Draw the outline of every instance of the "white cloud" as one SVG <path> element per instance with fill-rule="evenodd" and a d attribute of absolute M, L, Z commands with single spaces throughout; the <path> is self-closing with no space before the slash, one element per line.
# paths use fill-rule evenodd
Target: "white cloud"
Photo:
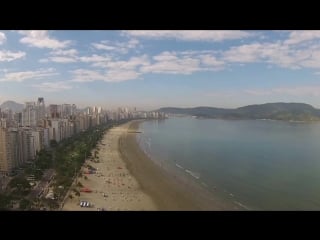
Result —
<path fill-rule="evenodd" d="M 232 47 L 228 50 L 221 52 L 222 60 L 231 63 L 251 63 L 260 62 L 267 63 L 270 69 L 270 64 L 272 64 L 285 68 L 293 69 L 310 68 L 320 69 L 320 46 L 319 41 L 312 41 L 320 38 L 320 31 L 294 31 L 292 32 L 284 32 L 289 38 L 282 40 L 278 40 L 274 42 L 251 43 Z"/>
<path fill-rule="evenodd" d="M 280 58 L 284 56 L 289 54 L 289 50 L 287 46 L 284 46 L 279 43 L 250 43 L 252 44 L 248 44 L 232 47 L 228 50 L 223 53 L 223 59 L 230 62 L 237 62 L 246 63 L 255 62 L 268 59 L 280 60 Z M 280 62 L 282 61 L 277 61 Z"/>
<path fill-rule="evenodd" d="M 55 49 L 64 48 L 70 45 L 72 41 L 66 40 L 68 41 L 60 41 L 56 39 L 50 37 L 48 31 L 45 31 L 35 30 L 33 31 L 19 31 L 19 33 L 25 35 L 25 37 L 21 38 L 20 41 L 22 43 L 32 47 L 45 48 Z"/>
<path fill-rule="evenodd" d="M 297 55 L 298 53 L 300 57 L 300 61 L 299 63 L 301 67 L 305 67 L 310 68 L 320 69 L 320 47 L 319 45 L 318 49 L 308 48 L 310 49 L 301 50 L 297 50 Z"/>
<path fill-rule="evenodd" d="M 6 82 L 4 81 L 11 82 L 21 82 L 27 79 L 37 79 L 50 76 L 57 75 L 59 74 L 53 69 L 51 68 L 48 69 L 44 70 L 31 71 L 27 71 L 15 72 L 5 73 L 3 78 L 0 78 L 0 82 Z"/>
<path fill-rule="evenodd" d="M 166 51 L 161 53 L 160 54 L 153 57 L 154 60 L 159 61 L 174 61 L 178 59 L 175 52 L 170 52 Z"/>
<path fill-rule="evenodd" d="M 213 53 L 213 51 L 193 51 L 173 52 L 165 51 L 161 53 L 152 57 L 152 62 L 145 54 L 141 57 L 134 57 L 127 61 L 119 61 L 104 63 L 97 63 L 96 66 L 104 66 L 108 68 L 117 69 L 137 69 L 142 73 L 184 74 L 185 75 L 191 74 L 198 71 L 214 71 L 221 70 L 225 67 L 225 62 L 216 58 Z"/>
<path fill-rule="evenodd" d="M 58 56 L 56 55 L 64 56 L 73 57 L 77 55 L 78 53 L 79 52 L 75 49 L 61 50 L 63 49 L 59 49 L 55 50 L 49 53 L 52 55 Z"/>
<path fill-rule="evenodd" d="M 75 49 L 70 49 L 66 50 L 58 49 L 53 51 L 52 52 L 51 50 L 50 55 L 54 55 L 46 59 L 41 59 L 38 61 L 43 63 L 51 61 L 58 63 L 70 63 L 77 62 L 79 59 L 78 55 L 77 57 L 78 51 Z"/>
<path fill-rule="evenodd" d="M 264 48 L 262 44 L 258 43 L 253 43 L 255 44 L 249 44 L 232 47 L 228 50 L 223 53 L 223 57 L 225 61 L 232 62 L 245 62 L 245 63 L 258 61 L 261 56 L 261 52 Z"/>
<path fill-rule="evenodd" d="M 6 51 L 0 51 L 0 63 L 1 61 L 5 61 L 9 62 L 17 59 L 24 58 L 26 55 L 26 53 L 21 51 L 16 52 Z"/>
<path fill-rule="evenodd" d="M 98 71 L 89 70 L 85 69 L 75 69 L 77 70 L 70 71 L 74 76 L 72 81 L 75 82 L 90 82 L 98 80 L 104 80 L 105 78 L 105 76 Z"/>
<path fill-rule="evenodd" d="M 215 42 L 226 40 L 239 39 L 249 37 L 255 34 L 238 30 L 208 30 L 161 30 L 157 31 L 153 30 L 131 30 L 127 31 L 124 31 L 124 34 L 135 37 L 141 37 L 159 39 L 175 39 L 187 41 L 217 41 Z"/>
<path fill-rule="evenodd" d="M 208 51 L 176 52 L 171 52 L 165 51 L 155 56 L 151 59 L 146 55 L 132 57 L 127 60 L 113 60 L 113 58 L 109 56 L 103 56 L 97 55 L 78 57 L 81 62 L 94 63 L 90 66 L 101 68 L 100 70 L 79 69 L 71 72 L 74 74 L 73 81 L 82 82 L 89 82 L 98 80 L 107 81 L 119 81 L 130 80 L 138 77 L 142 74 L 149 73 L 182 74 L 191 74 L 197 71 L 212 71 L 221 70 L 225 67 L 225 62 L 218 59 L 212 54 L 207 54 L 213 51 Z"/>
<path fill-rule="evenodd" d="M 116 49 L 116 47 L 107 45 L 106 44 L 96 43 L 92 43 L 92 47 L 93 45 L 96 49 L 101 50 L 106 50 L 111 51 Z"/>
<path fill-rule="evenodd" d="M 283 43 L 286 44 L 300 44 L 300 43 L 312 40 L 319 39 L 320 37 L 320 31 L 318 30 L 312 30 L 314 31 L 307 30 L 303 30 L 305 31 L 299 30 L 301 31 L 292 31 L 289 35 L 289 39 L 288 39 Z"/>
<path fill-rule="evenodd" d="M 131 49 L 132 48 L 136 48 L 139 44 L 139 40 L 135 39 L 131 39 L 127 42 L 129 43 L 126 43 L 126 46 Z"/>
<path fill-rule="evenodd" d="M 287 68 L 296 69 L 307 66 L 307 65 L 311 66 L 313 64 L 305 61 L 311 56 L 311 52 L 309 48 L 302 49 L 298 49 L 290 47 L 280 42 L 274 43 L 256 43 L 248 44 L 232 47 L 228 50 L 222 53 L 222 57 L 224 61 L 231 63 L 237 62 L 238 63 L 247 63 L 262 62 L 271 63 L 283 67 Z"/>
<path fill-rule="evenodd" d="M 136 79 L 141 75 L 137 72 L 133 70 L 112 70 L 103 72 L 99 71 L 95 71 L 84 69 L 76 69 L 78 70 L 71 71 L 74 76 L 72 81 L 75 82 L 90 82 L 100 80 L 107 82 L 118 82 Z"/>
<path fill-rule="evenodd" d="M 182 74 L 187 75 L 200 70 L 199 63 L 200 65 L 200 60 L 198 59 L 193 58 L 189 57 L 177 57 L 174 53 L 170 53 L 166 52 L 154 57 L 156 61 L 155 63 L 143 66 L 140 68 L 141 72 L 146 73 L 156 73 L 177 74 Z"/>
<path fill-rule="evenodd" d="M 105 50 L 113 52 L 115 52 L 123 54 L 126 54 L 130 51 L 129 50 L 137 48 L 139 45 L 139 41 L 136 39 L 131 39 L 128 41 L 124 42 L 112 41 L 106 40 L 102 41 L 99 43 L 92 43 L 92 46 L 95 48 L 99 50 Z"/>
<path fill-rule="evenodd" d="M 98 62 L 102 62 L 111 61 L 111 57 L 107 56 L 102 56 L 94 54 L 91 56 L 85 56 L 78 58 L 81 60 L 79 61 L 86 62 L 91 62 L 95 63 Z"/>
<path fill-rule="evenodd" d="M 6 35 L 2 32 L 0 32 L 0 45 L 4 43 L 6 40 Z"/>
<path fill-rule="evenodd" d="M 97 55 L 94 55 L 90 57 L 81 57 L 80 60 L 84 62 L 93 62 L 92 66 L 101 68 L 99 70 L 77 69 L 70 72 L 73 74 L 73 80 L 71 81 L 78 82 L 90 82 L 98 80 L 108 82 L 117 82 L 131 80 L 138 78 L 142 74 L 138 71 L 138 67 L 150 65 L 149 60 L 147 55 L 144 55 L 136 57 L 132 57 L 128 60 L 114 61 L 113 62 L 111 57 L 105 57 Z"/>
<path fill-rule="evenodd" d="M 112 61 L 111 59 L 108 61 L 102 62 L 98 62 L 94 64 L 92 65 L 96 67 L 101 67 L 105 68 L 109 70 L 131 70 L 135 69 L 139 66 L 144 66 L 149 65 L 148 55 L 142 55 L 142 56 L 136 57 L 131 57 L 129 60 L 125 61 L 126 60 L 120 61 Z"/>
<path fill-rule="evenodd" d="M 48 58 L 53 62 L 62 63 L 68 63 L 74 62 L 78 61 L 74 58 L 70 57 L 58 56 L 54 56 L 56 57 L 52 57 Z"/>
<path fill-rule="evenodd" d="M 46 63 L 50 61 L 60 63 L 71 63 L 76 62 L 93 63 L 97 63 L 110 61 L 113 59 L 109 56 L 103 56 L 94 54 L 90 56 L 81 56 L 81 57 L 76 54 L 78 54 L 77 50 L 73 49 L 69 49 L 71 50 L 62 50 L 54 51 L 50 53 L 51 57 L 43 59 L 40 59 L 39 62 L 44 63 Z"/>
<path fill-rule="evenodd" d="M 43 63 L 48 63 L 49 61 L 49 59 L 43 58 L 38 60 L 40 61 L 38 62 Z"/>
<path fill-rule="evenodd" d="M 191 74 L 198 71 L 214 71 L 221 70 L 225 67 L 225 62 L 216 58 L 212 53 L 212 51 L 194 51 L 174 52 L 170 52 L 166 51 L 159 54 L 160 55 L 153 56 L 153 60 L 155 60 L 155 62 L 145 65 L 140 68 L 141 72 L 146 73 L 154 73 L 177 74 L 185 74 L 183 75 Z"/>
<path fill-rule="evenodd" d="M 40 90 L 40 91 L 49 92 L 59 92 L 64 90 L 68 90 L 73 88 L 72 86 L 64 82 L 60 81 L 61 82 L 44 82 L 40 84 L 31 85 L 34 87 Z"/>
<path fill-rule="evenodd" d="M 200 55 L 200 60 L 201 58 L 202 63 L 208 66 L 219 68 L 222 68 L 225 64 L 225 62 L 220 60 L 216 60 L 218 59 L 214 56 L 207 54 L 205 55 Z"/>
<path fill-rule="evenodd" d="M 106 73 L 106 79 L 105 77 L 104 81 L 109 82 L 120 82 L 124 81 L 137 79 L 140 75 L 141 74 L 137 72 L 132 70 L 124 70 L 126 71 L 120 70 L 111 70 L 113 71 L 108 71 L 107 75 Z"/>

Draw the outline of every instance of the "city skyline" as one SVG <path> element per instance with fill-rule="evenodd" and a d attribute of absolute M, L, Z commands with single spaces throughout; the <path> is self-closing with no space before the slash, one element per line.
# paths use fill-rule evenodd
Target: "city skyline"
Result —
<path fill-rule="evenodd" d="M 45 97 L 47 103 L 74 103 L 80 108 L 91 106 L 101 106 L 105 108 L 113 108 L 122 106 L 135 107 L 146 110 L 152 110 L 162 107 L 171 106 L 180 107 L 211 106 L 229 108 L 234 108 L 246 105 L 270 102 L 304 102 L 320 108 L 320 98 L 319 72 L 320 64 L 320 31 L 152 31 L 87 31 L 0 31 L 0 103 L 11 100 L 21 103 L 32 101 L 39 96 Z"/>

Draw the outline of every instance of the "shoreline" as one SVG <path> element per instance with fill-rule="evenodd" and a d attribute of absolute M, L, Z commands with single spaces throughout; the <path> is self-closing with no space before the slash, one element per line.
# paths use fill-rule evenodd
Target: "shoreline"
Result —
<path fill-rule="evenodd" d="M 140 147 L 137 141 L 135 132 L 137 132 L 139 128 L 139 124 L 145 120 L 136 120 L 130 122 L 128 133 L 123 133 L 119 139 L 119 152 L 129 171 L 137 180 L 142 190 L 153 199 L 159 210 L 238 210 L 242 210 L 244 209 L 213 194 L 195 182 L 185 177 L 184 178 L 178 177 L 170 171 L 164 170 L 150 159 L 143 151 Z"/>
<path fill-rule="evenodd" d="M 232 203 L 209 191 L 202 186 L 186 176 L 181 176 L 171 169 L 165 169 L 156 163 L 145 154 L 139 145 L 136 136 L 139 132 L 139 124 L 146 120 L 134 120 L 129 122 L 115 127 L 107 131 L 100 142 L 95 149 L 91 152 L 93 157 L 95 151 L 98 151 L 98 162 L 93 162 L 89 157 L 81 168 L 82 176 L 78 176 L 70 188 L 66 196 L 66 200 L 62 209 L 64 211 L 95 211 L 100 209 L 115 211 L 139 211 L 143 210 L 152 211 L 176 211 L 231 210 L 244 210 L 239 206 Z M 76 196 L 73 188 L 79 190 L 82 188 L 89 188 L 92 192 L 80 192 L 80 196 Z M 89 170 L 85 167 L 89 164 L 97 170 L 95 174 L 85 174 Z M 91 207 L 80 207 L 80 201 L 85 201 L 90 202 Z M 75 186 L 80 181 L 83 187 Z M 68 197 L 72 194 L 72 198 Z"/>

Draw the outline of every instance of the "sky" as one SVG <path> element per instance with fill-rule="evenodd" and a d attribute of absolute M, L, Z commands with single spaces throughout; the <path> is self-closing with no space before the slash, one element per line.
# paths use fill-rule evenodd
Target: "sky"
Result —
<path fill-rule="evenodd" d="M 78 107 L 101 106 L 105 108 L 128 107 L 136 107 L 141 110 L 151 110 L 163 107 L 184 107 L 207 106 L 230 108 L 270 102 L 304 102 L 320 109 L 320 31 L 253 31 L 229 30 L 225 31 L 175 30 L 164 31 L 140 30 L 98 31 L 94 30 L 74 31 L 69 30 L 29 31 L 0 31 L 0 103 L 10 99 L 22 103 L 29 101 L 36 101 L 38 97 L 44 97 L 46 104 L 75 103 Z"/>

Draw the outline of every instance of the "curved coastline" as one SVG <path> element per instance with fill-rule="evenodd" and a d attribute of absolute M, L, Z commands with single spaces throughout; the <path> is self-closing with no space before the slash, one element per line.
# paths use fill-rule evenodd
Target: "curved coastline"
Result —
<path fill-rule="evenodd" d="M 137 141 L 136 135 L 139 128 L 139 124 L 145 120 L 136 120 L 129 123 L 128 131 L 122 134 L 119 139 L 119 153 L 129 171 L 139 183 L 141 190 L 151 197 L 159 210 L 244 210 L 241 206 L 235 204 L 230 201 L 226 201 L 218 196 L 210 192 L 198 184 L 186 178 L 181 178 L 163 169 L 152 161 L 144 152 L 140 147 Z"/>
<path fill-rule="evenodd" d="M 67 195 L 62 210 L 69 211 L 87 211 L 98 210 L 102 208 L 106 210 L 126 210 L 140 211 L 142 210 L 153 211 L 158 210 L 163 211 L 175 211 L 228 210 L 244 210 L 245 208 L 229 199 L 225 199 L 220 196 L 209 191 L 205 188 L 205 184 L 199 184 L 193 180 L 191 174 L 183 175 L 172 169 L 161 166 L 147 156 L 139 145 L 137 137 L 139 124 L 146 120 L 134 120 L 132 121 L 115 127 L 107 131 L 101 142 L 98 146 L 92 153 L 97 150 L 100 158 L 100 162 L 96 163 L 87 159 L 81 171 L 85 172 L 85 165 L 89 164 L 98 170 L 97 174 L 91 174 L 76 178 Z M 73 190 L 79 180 L 86 187 L 93 191 L 90 193 L 83 193 L 79 196 L 74 196 Z M 80 201 L 89 201 L 94 207 L 86 208 L 80 206 Z M 68 197 L 73 194 L 72 200 Z M 176 166 L 180 170 L 185 170 Z"/>

